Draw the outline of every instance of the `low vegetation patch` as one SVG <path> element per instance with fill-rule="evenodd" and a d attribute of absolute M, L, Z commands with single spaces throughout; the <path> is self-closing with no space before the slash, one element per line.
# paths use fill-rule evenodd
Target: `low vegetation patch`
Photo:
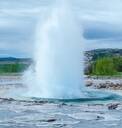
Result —
<path fill-rule="evenodd" d="M 118 56 L 114 57 L 103 57 L 98 59 L 92 63 L 91 70 L 91 74 L 94 75 L 102 75 L 103 77 L 103 75 L 107 76 L 111 76 L 116 75 L 117 76 L 118 74 L 118 76 L 122 74 L 121 71 L 122 73 L 122 57 L 121 56 L 117 57 Z"/>
<path fill-rule="evenodd" d="M 26 64 L 16 63 L 12 63 L 14 64 L 0 64 L 0 73 L 18 73 L 22 72 L 27 69 L 28 65 Z"/>

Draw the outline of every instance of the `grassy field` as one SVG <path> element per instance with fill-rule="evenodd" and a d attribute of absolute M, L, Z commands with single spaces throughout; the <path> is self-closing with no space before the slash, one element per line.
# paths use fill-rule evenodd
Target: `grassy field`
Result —
<path fill-rule="evenodd" d="M 100 75 L 105 76 L 107 75 L 110 76 L 118 76 L 122 75 L 122 57 L 104 57 L 100 58 L 95 61 L 94 62 L 92 65 L 91 74 L 95 75 L 99 75 L 98 76 Z"/>
<path fill-rule="evenodd" d="M 4 74 L 15 73 L 20 73 L 24 71 L 28 68 L 28 65 L 26 64 L 15 63 L 13 64 L 0 64 L 0 74 Z"/>

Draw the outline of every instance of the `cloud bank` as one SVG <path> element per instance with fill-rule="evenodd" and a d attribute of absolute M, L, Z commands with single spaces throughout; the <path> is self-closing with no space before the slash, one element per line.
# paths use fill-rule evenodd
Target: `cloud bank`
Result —
<path fill-rule="evenodd" d="M 31 57 L 32 55 L 35 35 L 35 28 L 39 18 L 44 16 L 46 11 L 48 10 L 49 11 L 51 6 L 57 1 L 55 0 L 5 0 L 0 0 L 0 57 L 5 56 L 26 57 Z M 84 42 L 86 50 L 100 48 L 122 48 L 122 21 L 121 23 L 122 15 L 122 1 L 120 0 L 100 0 L 102 1 L 94 0 L 69 0 L 69 1 L 71 8 L 81 24 L 81 29 L 83 29 L 83 35 L 85 39 L 85 42 Z"/>

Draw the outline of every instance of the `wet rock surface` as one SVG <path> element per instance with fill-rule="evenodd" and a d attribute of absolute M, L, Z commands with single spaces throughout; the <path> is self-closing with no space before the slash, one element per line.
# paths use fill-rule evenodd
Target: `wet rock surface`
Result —
<path fill-rule="evenodd" d="M 6 102 L 2 104 L 0 104 L 0 127 L 3 128 L 17 128 L 22 127 L 27 128 L 31 127 L 34 128 L 38 128 L 42 127 L 47 128 L 58 128 L 62 127 L 67 128 L 77 128 L 86 127 L 90 128 L 93 127 L 97 128 L 97 127 L 101 128 L 105 127 L 103 128 L 121 128 L 122 126 L 122 111 L 114 109 L 109 110 L 108 108 L 108 104 L 82 104 L 75 104 L 72 106 L 69 104 L 62 106 L 64 107 L 59 108 L 58 105 L 59 104 L 47 103 L 42 105 L 38 105 L 34 104 L 30 106 L 26 106 L 27 102 L 18 104 L 15 102 Z M 115 106 L 117 105 L 115 104 L 114 104 Z"/>
<path fill-rule="evenodd" d="M 117 107 L 121 104 L 119 103 L 112 103 L 108 104 L 108 109 L 111 110 L 117 109 Z"/>
<path fill-rule="evenodd" d="M 5 94 L 9 90 L 13 91 L 13 89 L 16 90 L 21 87 L 16 87 L 20 84 L 15 85 L 13 84 L 20 83 L 21 83 L 20 78 L 16 77 L 15 78 L 15 83 L 13 76 L 10 79 L 6 77 L 2 79 L 1 77 L 0 80 L 3 82 L 0 82 L 0 128 L 121 128 L 122 126 L 122 102 L 120 101 L 106 101 L 86 102 L 77 102 L 73 103 L 67 102 L 69 103 L 63 102 L 55 102 L 57 103 L 50 102 L 43 100 L 34 100 L 16 99 L 8 97 L 4 97 L 6 96 L 2 94 Z M 91 82 L 89 86 L 92 86 Z M 11 82 L 11 84 L 8 83 Z"/>

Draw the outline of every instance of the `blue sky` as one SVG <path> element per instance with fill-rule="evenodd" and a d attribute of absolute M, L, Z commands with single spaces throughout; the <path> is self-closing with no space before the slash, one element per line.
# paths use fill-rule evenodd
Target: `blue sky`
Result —
<path fill-rule="evenodd" d="M 34 40 L 35 29 L 39 18 L 44 15 L 47 10 L 49 11 L 50 7 L 55 4 L 55 0 L 0 0 L 0 57 L 8 56 L 23 57 L 31 57 L 33 52 Z M 120 0 L 69 0 L 71 7 L 81 24 L 81 29 L 83 29 L 83 34 L 85 42 L 84 42 L 86 50 L 100 48 L 122 48 L 122 1 Z"/>

